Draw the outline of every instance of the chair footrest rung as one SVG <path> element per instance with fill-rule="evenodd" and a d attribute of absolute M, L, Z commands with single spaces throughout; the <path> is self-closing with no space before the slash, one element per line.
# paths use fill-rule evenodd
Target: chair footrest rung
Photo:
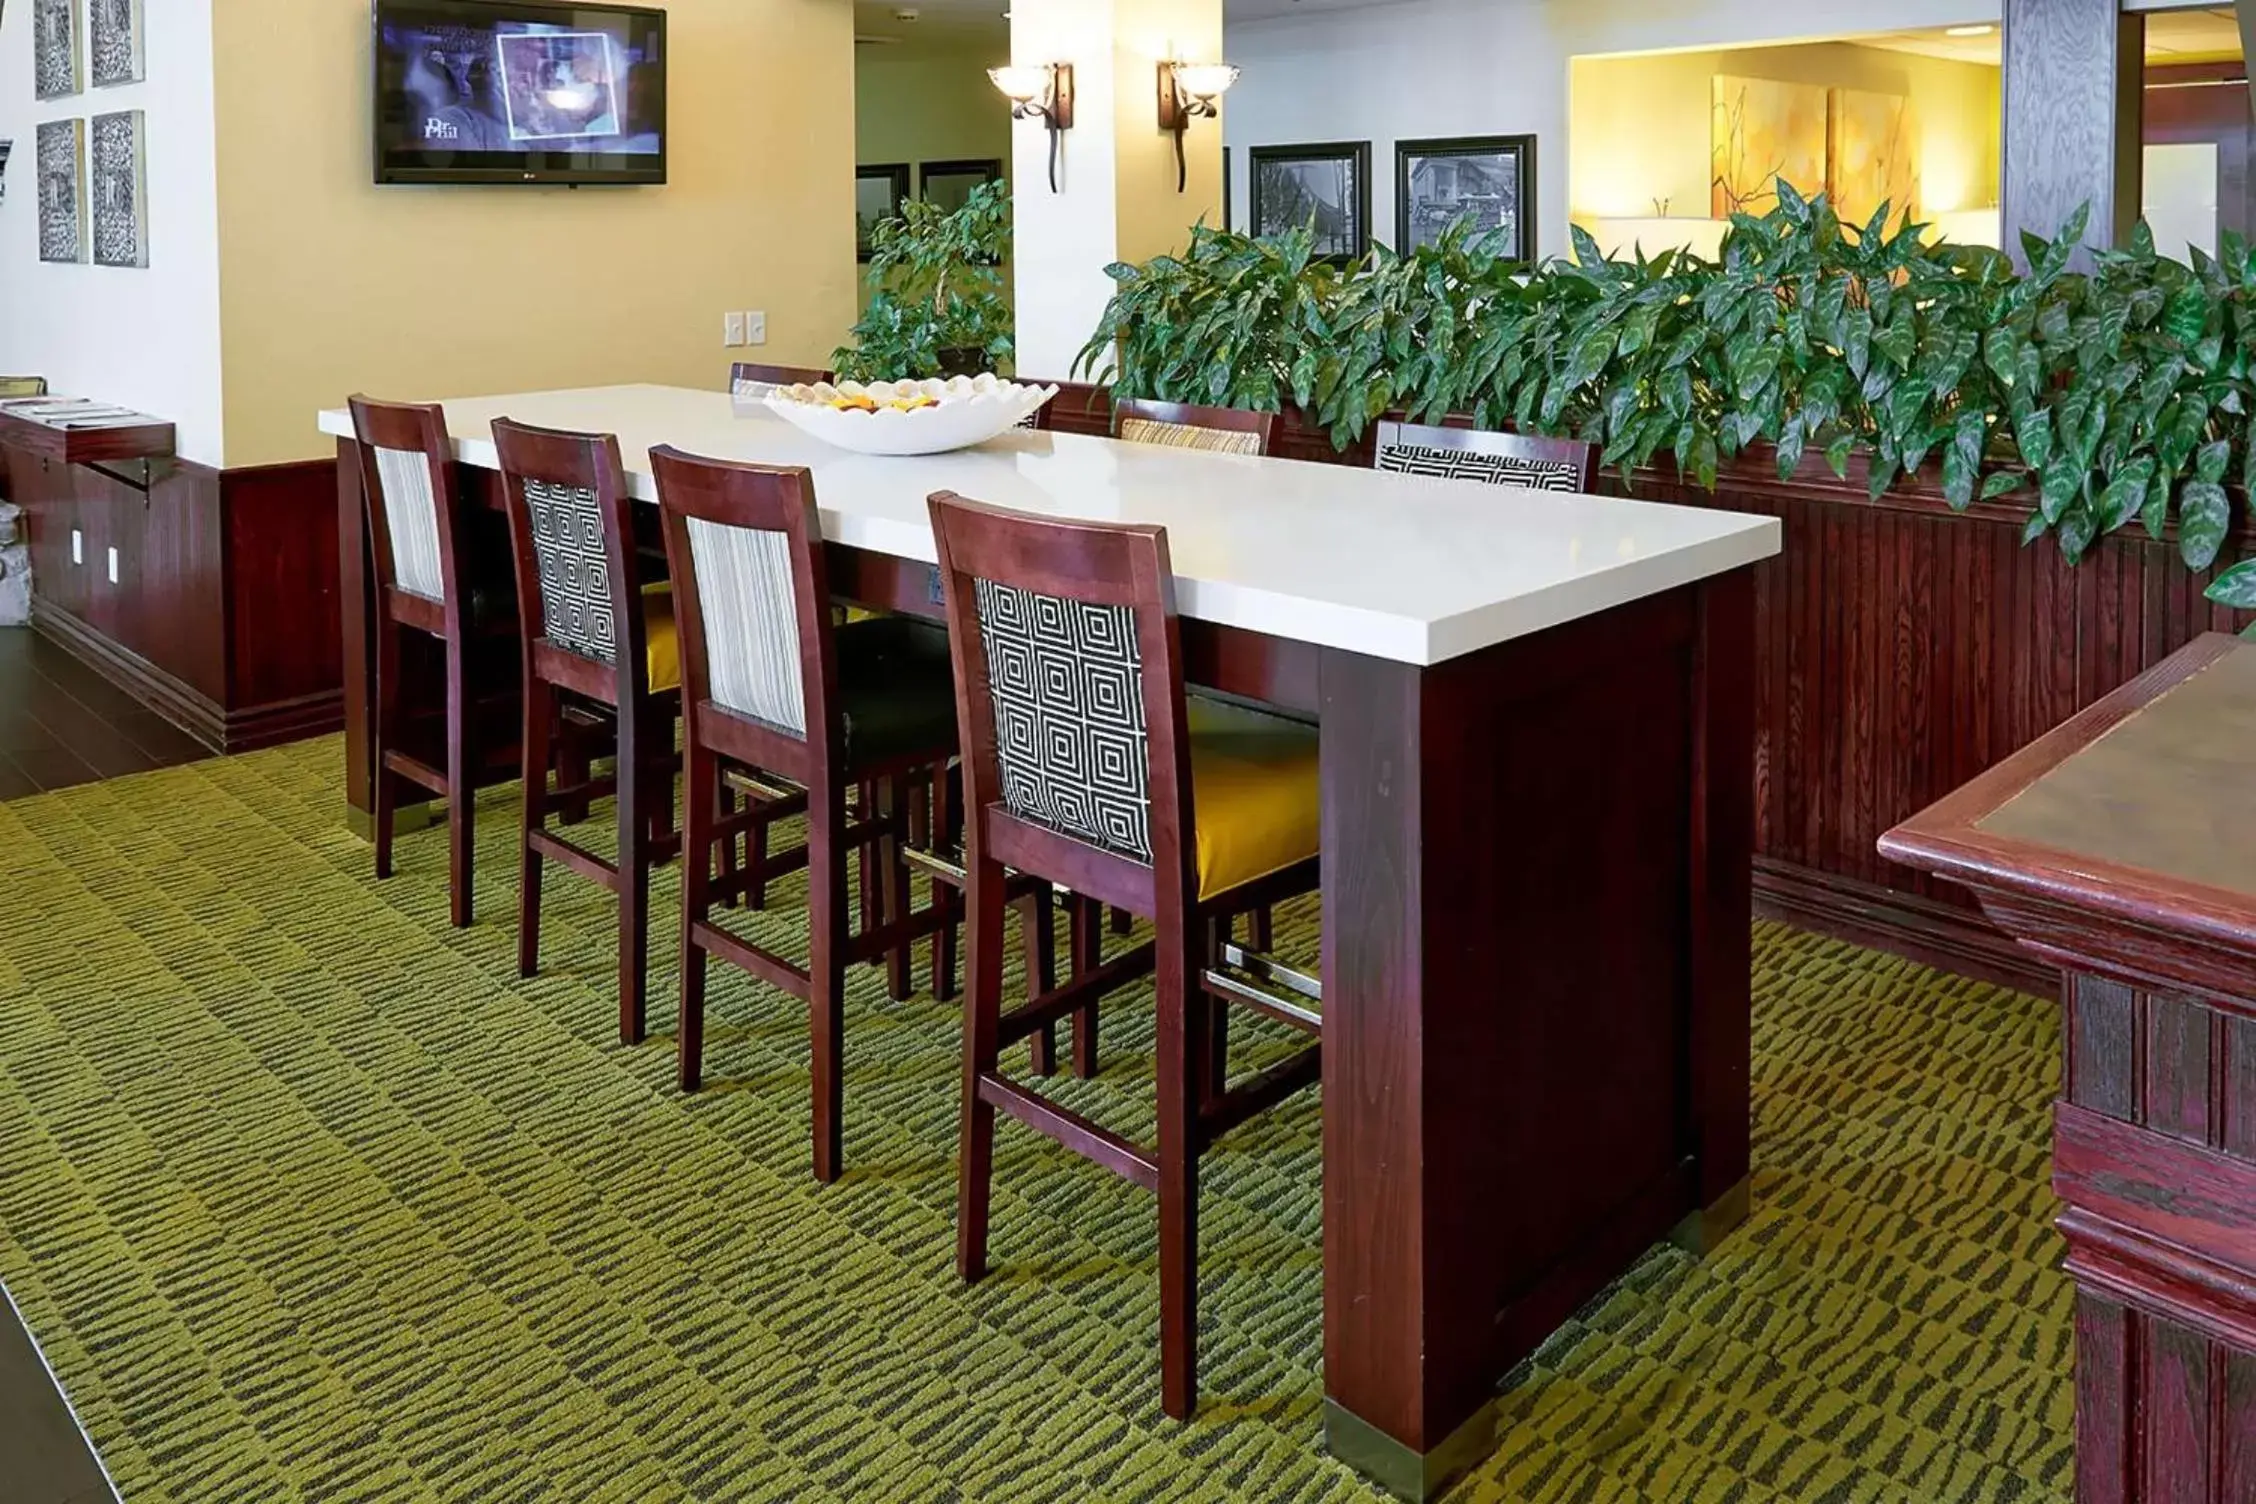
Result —
<path fill-rule="evenodd" d="M 1229 1002 L 1244 1006 L 1303 1032 L 1320 1035 L 1322 1031 L 1321 1015 L 1291 1000 L 1271 994 L 1225 971 L 1211 968 L 1202 972 L 1201 983 L 1208 993 Z"/>
<path fill-rule="evenodd" d="M 690 938 L 696 946 L 737 966 L 760 979 L 803 1000 L 811 995 L 811 980 L 808 973 L 785 959 L 757 947 L 706 921 L 697 921 L 690 926 Z"/>
<path fill-rule="evenodd" d="M 1007 1047 L 1092 1004 L 1108 992 L 1153 970 L 1156 949 L 1150 941 L 1124 951 L 1001 1017 L 998 1024 L 998 1045 Z"/>
<path fill-rule="evenodd" d="M 1272 955 L 1230 942 L 1223 946 L 1223 959 L 1228 965 L 1243 971 L 1257 979 L 1293 991 L 1314 1002 L 1322 1002 L 1323 993 L 1321 980 L 1288 965 Z"/>
<path fill-rule="evenodd" d="M 617 866 L 545 830 L 534 830 L 526 833 L 525 840 L 530 849 L 542 857 L 555 861 L 616 892 L 619 884 L 619 870 Z"/>
<path fill-rule="evenodd" d="M 977 1083 L 981 1098 L 1053 1140 L 1147 1190 L 1158 1190 L 1159 1172 L 1156 1157 L 1147 1149 L 1046 1098 L 998 1077 L 983 1074 Z"/>
<path fill-rule="evenodd" d="M 1201 1107 L 1199 1120 L 1202 1147 L 1321 1079 L 1320 1043 L 1304 1048 L 1291 1057 L 1259 1073 L 1240 1086 L 1228 1090 Z"/>

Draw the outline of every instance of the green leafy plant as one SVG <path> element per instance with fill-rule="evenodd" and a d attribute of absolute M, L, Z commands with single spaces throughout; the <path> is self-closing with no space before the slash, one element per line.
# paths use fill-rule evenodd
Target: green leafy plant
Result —
<path fill-rule="evenodd" d="M 1679 251 L 1611 257 L 1578 229 L 1572 256 L 1525 268 L 1501 256 L 1496 238 L 1460 228 L 1404 256 L 1382 249 L 1346 273 L 1310 261 L 1305 233 L 1256 238 L 1200 227 L 1186 256 L 1109 269 L 1119 291 L 1079 365 L 1131 395 L 1274 409 L 1288 397 L 1344 448 L 1390 409 L 1427 421 L 1462 412 L 1480 426 L 1586 437 L 1625 475 L 1670 453 L 1678 469 L 1712 490 L 1724 463 L 1766 446 L 1784 477 L 1818 454 L 1840 478 L 1860 461 L 1872 497 L 1931 464 L 1951 507 L 2023 494 L 2034 502 L 2027 538 L 2051 533 L 2072 561 L 2102 536 L 2137 521 L 2159 539 L 2175 527 L 2180 554 L 2196 570 L 2212 566 L 2233 530 L 2227 482 L 2256 480 L 2248 433 L 2256 392 L 2256 252 L 2237 234 L 2189 266 L 2159 256 L 2143 225 L 2125 249 L 2095 253 L 2089 272 L 2070 269 L 2087 223 L 2080 212 L 2054 238 L 2023 236 L 2024 274 L 1998 250 L 1931 243 L 1884 207 L 1862 226 L 1843 224 L 1823 195 L 1807 199 L 1781 180 L 1768 213 L 1734 215 L 1716 261 Z M 2215 598 L 2256 608 L 2256 569 L 2243 564 L 2218 578 Z"/>
<path fill-rule="evenodd" d="M 1013 354 L 1013 314 L 1004 293 L 1011 224 L 1008 184 L 998 180 L 976 187 L 961 207 L 949 212 L 917 199 L 903 203 L 901 215 L 875 225 L 867 280 L 873 292 L 851 335 L 853 343 L 834 352 L 832 362 L 841 378 L 864 380 L 921 378 L 1009 367 Z"/>

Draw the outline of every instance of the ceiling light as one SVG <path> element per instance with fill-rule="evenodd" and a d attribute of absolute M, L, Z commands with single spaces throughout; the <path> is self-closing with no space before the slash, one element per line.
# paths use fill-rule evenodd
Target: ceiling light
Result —
<path fill-rule="evenodd" d="M 1953 26 L 1945 28 L 1945 36 L 1960 38 L 1986 36 L 1996 31 L 1996 25 L 1985 23 Z"/>

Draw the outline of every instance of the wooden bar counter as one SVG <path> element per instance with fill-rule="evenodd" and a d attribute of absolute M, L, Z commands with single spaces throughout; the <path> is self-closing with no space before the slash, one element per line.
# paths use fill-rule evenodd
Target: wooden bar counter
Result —
<path fill-rule="evenodd" d="M 2081 1504 L 2245 1504 L 2256 1499 L 2256 643 L 2215 633 L 2201 638 L 1881 839 L 1886 856 L 1966 884 L 1998 927 L 2064 974 L 2067 1056 L 2056 1120 L 2055 1185 L 2077 1298 L 2077 1497 Z"/>
<path fill-rule="evenodd" d="M 1429 1498 L 1494 1446 L 1496 1382 L 1581 1304 L 1672 1231 L 1704 1243 L 1745 1215 L 1749 1169 L 1753 630 L 1751 566 L 1777 550 L 1776 522 L 1722 513 L 1020 430 L 962 452 L 891 460 L 831 450 L 772 416 L 735 416 L 725 394 L 624 386 L 447 403 L 463 494 L 491 504 L 497 462 L 488 426 L 494 417 L 618 434 L 635 496 L 654 498 L 647 451 L 661 441 L 720 457 L 809 466 L 836 589 L 892 611 L 939 614 L 927 495 L 938 488 L 1033 512 L 1156 523 L 1168 527 L 1187 666 L 1201 684 L 1320 721 L 1323 855 L 1325 1390 L 1329 1446 L 1406 1497 Z M 365 750 L 367 573 L 350 422 L 327 412 L 322 429 L 338 438 L 351 797 L 364 808 L 374 775 Z"/>

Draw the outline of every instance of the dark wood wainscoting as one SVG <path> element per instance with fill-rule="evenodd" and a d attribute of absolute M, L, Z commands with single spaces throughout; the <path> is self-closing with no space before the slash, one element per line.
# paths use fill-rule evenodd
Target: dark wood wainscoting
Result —
<path fill-rule="evenodd" d="M 1599 488 L 1616 495 L 1777 516 L 1784 526 L 1784 551 L 1756 566 L 1756 893 L 1760 912 L 1967 974 L 2050 994 L 2059 980 L 1993 927 L 1960 887 L 1882 860 L 1875 849 L 1880 835 L 2207 630 L 2239 630 L 2251 617 L 2213 606 L 2202 597 L 2210 575 L 2195 575 L 2177 559 L 2175 537 L 2156 542 L 2135 526 L 2100 543 L 2081 567 L 2068 567 L 2050 538 L 2022 546 L 2029 507 L 2006 500 L 1952 513 L 1931 476 L 1869 502 L 1861 463 L 1839 480 L 1814 456 L 1784 483 L 1766 452 L 1727 466 L 1713 495 L 1679 478 L 1670 463 L 1638 473 L 1627 486 L 1608 473 Z M 1344 451 L 1289 409 L 1276 427 L 1274 454 L 1326 463 L 1370 464 L 1369 443 Z M 1060 431 L 1105 433 L 1109 414 L 1101 391 L 1073 385 L 1054 403 L 1048 420 Z"/>
<path fill-rule="evenodd" d="M 223 470 L 185 461 L 156 462 L 144 490 L 139 475 L 64 463 L 12 446 L 3 447 L 9 497 L 25 509 L 34 575 L 34 626 L 117 686 L 215 751 L 236 752 L 334 730 L 342 721 L 333 459 Z"/>

